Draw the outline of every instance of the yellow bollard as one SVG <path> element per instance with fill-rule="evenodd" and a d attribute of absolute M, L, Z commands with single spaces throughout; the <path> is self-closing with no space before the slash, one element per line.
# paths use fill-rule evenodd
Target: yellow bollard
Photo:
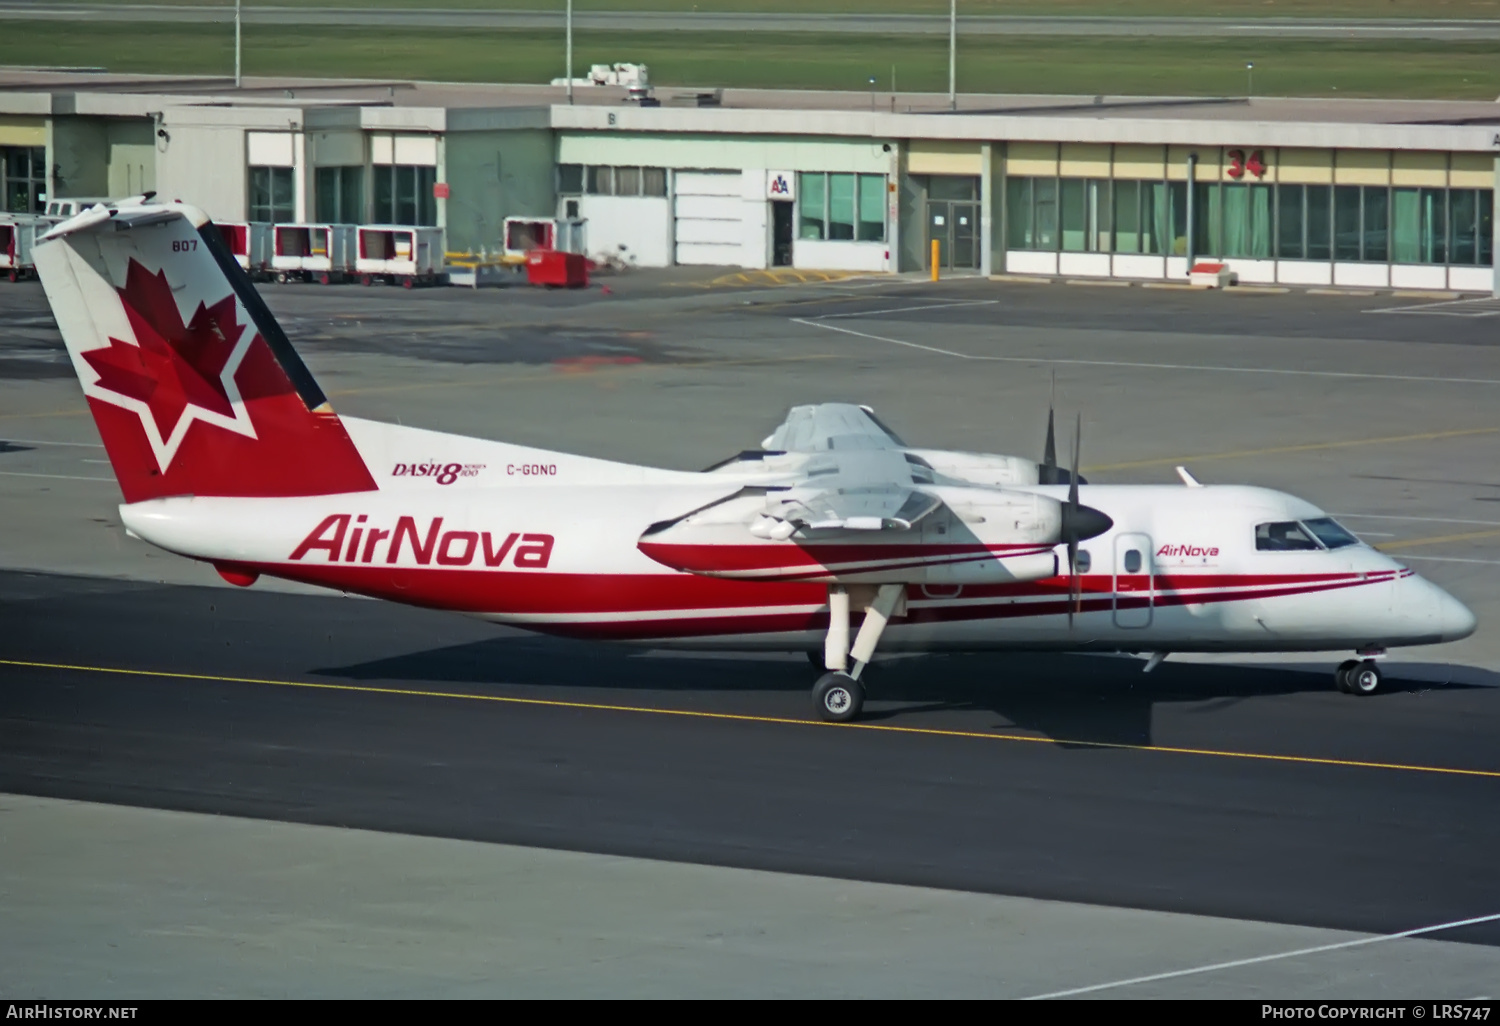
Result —
<path fill-rule="evenodd" d="M 930 269 L 931 281 L 936 282 L 939 280 L 940 247 L 940 241 L 936 239 L 931 240 L 931 254 Z"/>

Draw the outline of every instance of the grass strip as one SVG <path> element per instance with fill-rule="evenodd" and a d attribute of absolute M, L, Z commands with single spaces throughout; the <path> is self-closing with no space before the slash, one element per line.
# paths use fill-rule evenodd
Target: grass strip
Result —
<path fill-rule="evenodd" d="M 958 87 L 965 92 L 1213 96 L 1240 96 L 1246 90 L 1245 61 L 1255 62 L 1254 95 L 1495 99 L 1500 93 L 1500 40 L 1453 43 L 1419 41 L 1100 37 L 1029 37 L 971 39 L 960 46 Z M 900 92 L 947 92 L 947 41 L 939 37 L 852 36 L 814 33 L 676 33 L 576 32 L 575 69 L 582 71 L 592 63 L 637 62 L 649 64 L 652 81 L 662 87 L 797 88 L 866 91 L 871 75 L 877 79 L 876 103 L 887 109 L 892 67 Z M 378 79 L 532 83 L 545 82 L 562 72 L 562 39 L 550 32 L 418 30 L 404 28 L 251 26 L 245 32 L 246 75 L 344 76 Z M 232 33 L 213 25 L 131 23 L 100 25 L 17 21 L 0 23 L 0 64 L 35 66 L 104 66 L 112 72 L 225 75 L 233 69 Z"/>
<path fill-rule="evenodd" d="M 959 18 L 976 16 L 1121 17 L 1347 18 L 1500 19 L 1500 0 L 959 0 Z M 949 0 L 574 0 L 574 11 L 642 11 L 808 13 L 948 15 Z M 374 0 L 309 0 L 308 6 L 336 8 L 519 10 L 563 10 L 561 0 Z M 233 8 L 233 0 L 71 0 L 109 6 L 129 6 L 142 2 L 180 6 Z M 244 0 L 243 7 L 296 7 L 296 0 Z"/>

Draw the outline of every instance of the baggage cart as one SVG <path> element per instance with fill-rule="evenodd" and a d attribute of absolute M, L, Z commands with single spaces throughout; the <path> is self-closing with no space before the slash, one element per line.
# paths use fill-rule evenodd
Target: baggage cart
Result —
<path fill-rule="evenodd" d="M 0 214 L 0 275 L 13 282 L 36 276 L 31 256 L 32 249 L 39 237 L 61 220 L 40 215 L 20 214 Z"/>
<path fill-rule="evenodd" d="M 546 249 L 575 253 L 585 253 L 584 219 L 574 218 L 506 217 L 503 223 L 504 256 L 518 264 L 525 261 L 527 253 L 534 249 Z"/>
<path fill-rule="evenodd" d="M 216 226 L 239 265 L 249 273 L 252 278 L 258 279 L 268 275 L 271 269 L 272 243 L 272 225 L 264 222 L 216 222 Z"/>
<path fill-rule="evenodd" d="M 418 226 L 371 225 L 359 227 L 356 269 L 361 283 L 368 285 L 379 279 L 407 287 L 436 284 L 440 281 L 444 253 L 442 228 Z"/>
<path fill-rule="evenodd" d="M 279 223 L 272 226 L 272 243 L 271 266 L 277 281 L 315 281 L 324 284 L 346 280 L 355 270 L 354 247 L 356 227 L 352 225 Z"/>

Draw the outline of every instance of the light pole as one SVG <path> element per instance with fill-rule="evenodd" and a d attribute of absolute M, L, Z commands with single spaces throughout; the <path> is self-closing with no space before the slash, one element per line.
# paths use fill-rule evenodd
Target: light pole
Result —
<path fill-rule="evenodd" d="M 871 111 L 874 112 L 876 108 L 876 77 L 872 75 L 869 77 L 869 81 L 871 100 Z"/>
<path fill-rule="evenodd" d="M 568 104 L 572 105 L 574 101 L 573 88 L 573 61 L 572 52 L 573 48 L 572 31 L 572 0 L 566 0 L 565 28 L 566 42 L 565 46 L 566 54 L 566 92 Z"/>
<path fill-rule="evenodd" d="M 241 23 L 241 0 L 235 0 L 235 62 L 234 83 L 236 90 L 242 87 L 242 46 Z"/>
<path fill-rule="evenodd" d="M 1245 67 L 1247 72 L 1247 100 L 1253 96 L 1253 70 L 1254 66 L 1253 62 L 1247 62 Z"/>
<path fill-rule="evenodd" d="M 956 110 L 956 0 L 950 0 L 949 66 L 949 90 L 950 110 Z"/>

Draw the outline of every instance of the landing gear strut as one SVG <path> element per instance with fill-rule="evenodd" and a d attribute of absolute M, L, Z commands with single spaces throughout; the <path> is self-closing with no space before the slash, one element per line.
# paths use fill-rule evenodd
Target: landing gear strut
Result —
<path fill-rule="evenodd" d="M 814 705 L 821 719 L 830 722 L 847 722 L 858 718 L 864 702 L 864 689 L 859 680 L 863 670 L 873 655 L 882 633 L 904 596 L 905 586 L 901 584 L 881 584 L 874 592 L 873 599 L 864 605 L 865 615 L 851 648 L 849 643 L 851 595 L 847 585 L 829 585 L 830 622 L 824 649 L 824 665 L 829 672 L 820 677 L 813 690 Z"/>
<path fill-rule="evenodd" d="M 1364 660 L 1348 660 L 1341 664 L 1335 672 L 1335 682 L 1341 692 L 1360 696 L 1366 696 L 1378 693 L 1383 683 L 1383 674 L 1378 665 L 1372 658 Z"/>

